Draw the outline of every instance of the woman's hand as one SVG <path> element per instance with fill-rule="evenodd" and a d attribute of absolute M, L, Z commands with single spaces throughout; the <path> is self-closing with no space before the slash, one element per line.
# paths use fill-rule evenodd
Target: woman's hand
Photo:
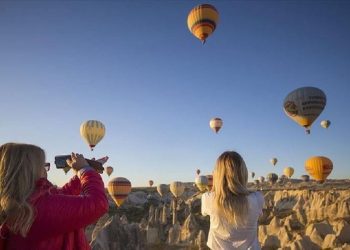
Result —
<path fill-rule="evenodd" d="M 67 159 L 67 163 L 73 170 L 78 171 L 84 167 L 89 165 L 85 159 L 82 154 L 71 153 L 71 159 Z"/>

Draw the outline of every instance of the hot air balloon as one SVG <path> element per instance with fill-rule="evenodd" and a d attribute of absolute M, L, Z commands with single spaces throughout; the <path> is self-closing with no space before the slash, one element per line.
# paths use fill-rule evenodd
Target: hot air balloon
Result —
<path fill-rule="evenodd" d="M 123 177 L 117 177 L 110 180 L 107 187 L 108 191 L 108 192 L 117 205 L 117 206 L 121 206 L 128 195 L 131 191 L 131 184 L 129 180 Z"/>
<path fill-rule="evenodd" d="M 208 36 L 209 36 L 213 33 L 216 28 L 219 19 L 219 15 L 218 12 L 215 7 L 209 4 L 202 4 L 193 8 L 190 12 L 187 19 L 187 24 L 189 29 L 192 34 L 200 40 L 201 40 L 203 44 L 204 44 Z"/>
<path fill-rule="evenodd" d="M 206 175 L 206 176 L 208 180 L 208 190 L 211 191 L 213 184 L 213 175 Z"/>
<path fill-rule="evenodd" d="M 113 171 L 113 167 L 109 166 L 108 165 L 105 169 L 108 176 L 110 176 L 111 175 Z"/>
<path fill-rule="evenodd" d="M 206 176 L 200 175 L 202 176 L 197 176 L 195 180 L 195 183 L 198 189 L 202 192 L 208 189 L 208 178 Z"/>
<path fill-rule="evenodd" d="M 197 169 L 196 171 L 197 175 L 199 175 L 201 171 L 199 170 L 201 169 Z"/>
<path fill-rule="evenodd" d="M 179 197 L 183 194 L 185 187 L 183 183 L 178 181 L 177 181 L 170 183 L 170 189 L 171 193 L 175 196 L 174 197 L 178 198 Z"/>
<path fill-rule="evenodd" d="M 152 187 L 154 183 L 153 180 L 149 180 L 149 186 Z"/>
<path fill-rule="evenodd" d="M 222 119 L 218 118 L 214 118 L 210 120 L 210 124 L 209 124 L 211 129 L 216 133 L 218 133 L 221 128 L 223 124 L 223 123 Z"/>
<path fill-rule="evenodd" d="M 260 183 L 260 181 L 256 179 L 257 180 L 254 180 L 255 185 L 259 185 Z"/>
<path fill-rule="evenodd" d="M 328 120 L 322 120 L 324 121 L 320 121 L 322 122 L 320 123 L 323 128 L 328 128 L 330 126 L 331 122 Z"/>
<path fill-rule="evenodd" d="M 291 177 L 294 173 L 294 169 L 291 167 L 286 167 L 283 171 L 284 175 L 288 177 L 288 178 L 292 178 Z"/>
<path fill-rule="evenodd" d="M 65 173 L 66 174 L 70 171 L 71 167 L 67 166 L 63 168 L 63 170 Z"/>
<path fill-rule="evenodd" d="M 311 179 L 310 178 L 309 175 L 302 175 L 301 178 L 302 181 L 307 182 Z"/>
<path fill-rule="evenodd" d="M 303 126 L 308 134 L 310 133 L 310 129 L 312 124 L 317 118 L 323 110 L 326 105 L 326 97 L 325 93 L 321 90 L 317 88 L 313 87 L 303 87 L 295 90 L 288 94 L 284 101 L 284 105 L 283 103 L 285 113 L 293 120 L 301 126 Z"/>
<path fill-rule="evenodd" d="M 267 176 L 267 180 L 272 184 L 276 183 L 276 182 L 278 179 L 278 175 L 274 173 L 269 173 Z"/>
<path fill-rule="evenodd" d="M 278 160 L 276 159 L 278 158 L 273 158 L 271 160 L 270 158 L 271 165 L 272 163 L 274 167 L 275 166 Z"/>
<path fill-rule="evenodd" d="M 254 178 L 255 176 L 255 172 L 251 172 L 251 177 Z"/>
<path fill-rule="evenodd" d="M 160 184 L 157 186 L 157 190 L 161 197 L 162 197 L 168 193 L 169 191 L 169 186 L 165 184 Z"/>
<path fill-rule="evenodd" d="M 84 139 L 91 149 L 91 152 L 97 144 L 101 141 L 105 134 L 105 126 L 99 121 L 94 120 L 90 120 L 81 124 L 80 129 L 80 134 L 83 139 Z"/>
<path fill-rule="evenodd" d="M 331 173 L 333 168 L 333 164 L 331 160 L 326 157 L 322 156 L 316 156 L 308 159 L 305 163 L 305 168 L 308 173 L 315 179 L 320 182 L 324 182 L 329 174 Z"/>
<path fill-rule="evenodd" d="M 260 176 L 259 179 L 262 184 L 265 180 L 266 179 L 262 176 Z"/>

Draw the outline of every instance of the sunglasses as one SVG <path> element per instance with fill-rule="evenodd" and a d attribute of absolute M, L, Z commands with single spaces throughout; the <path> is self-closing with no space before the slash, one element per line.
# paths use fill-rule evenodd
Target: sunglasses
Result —
<path fill-rule="evenodd" d="M 49 171 L 50 169 L 50 163 L 45 163 L 44 166 L 46 171 Z"/>

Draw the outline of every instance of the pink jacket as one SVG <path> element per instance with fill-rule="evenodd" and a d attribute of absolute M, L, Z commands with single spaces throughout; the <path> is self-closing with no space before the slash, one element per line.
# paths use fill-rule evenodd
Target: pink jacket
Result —
<path fill-rule="evenodd" d="M 48 180 L 43 178 L 38 180 L 36 184 L 36 189 L 29 199 L 31 203 L 37 211 L 35 219 L 29 232 L 26 238 L 24 238 L 18 234 L 13 234 L 5 227 L 1 227 L 1 235 L 6 237 L 5 243 L 6 249 L 13 250 L 84 250 L 91 249 L 85 236 L 84 227 L 97 221 L 102 215 L 108 211 L 108 203 L 104 188 L 103 182 L 100 176 L 97 172 L 90 170 L 82 174 L 81 179 L 74 177 L 66 185 L 61 188 L 57 188 L 51 184 Z"/>

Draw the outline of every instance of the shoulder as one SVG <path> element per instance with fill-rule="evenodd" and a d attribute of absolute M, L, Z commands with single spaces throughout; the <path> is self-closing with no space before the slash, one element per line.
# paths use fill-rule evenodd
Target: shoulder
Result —
<path fill-rule="evenodd" d="M 264 196 L 262 192 L 258 191 L 254 192 L 253 192 L 249 195 L 251 198 L 255 198 L 258 204 L 262 206 L 264 202 Z"/>

